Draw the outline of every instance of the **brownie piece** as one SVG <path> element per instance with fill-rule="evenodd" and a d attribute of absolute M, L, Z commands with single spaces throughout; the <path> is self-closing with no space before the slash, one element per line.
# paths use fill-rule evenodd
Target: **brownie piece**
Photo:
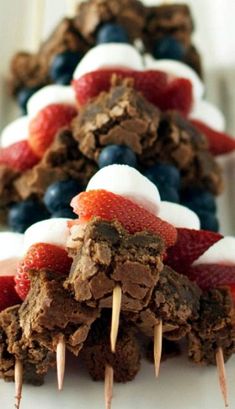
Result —
<path fill-rule="evenodd" d="M 69 179 L 70 178 L 78 180 L 81 186 L 86 186 L 91 176 L 98 170 L 98 166 L 93 162 L 84 157 L 80 151 L 77 143 L 68 129 L 62 129 L 58 134 L 55 140 L 42 159 L 35 167 L 27 171 L 16 180 L 14 184 L 15 188 L 21 199 L 26 199 L 33 195 L 35 195 L 40 198 L 43 196 L 48 186 L 56 181 Z"/>
<path fill-rule="evenodd" d="M 97 381 L 104 380 L 105 370 L 105 366 L 108 365 L 112 367 L 114 371 L 114 381 L 123 383 L 134 379 L 140 368 L 140 348 L 135 337 L 131 326 L 121 318 L 119 331 L 115 353 L 112 353 L 110 347 L 110 331 L 111 313 L 104 312 L 100 320 L 99 318 L 93 325 L 81 354 L 81 356 L 93 380 Z"/>
<path fill-rule="evenodd" d="M 95 36 L 98 28 L 103 24 L 107 22 L 115 22 L 121 25 L 126 29 L 131 42 L 132 41 L 137 38 L 141 38 L 143 29 L 145 24 L 145 19 L 146 9 L 140 1 L 136 0 L 91 0 L 87 1 L 84 1 L 78 5 L 75 21 L 75 25 L 79 30 L 87 41 L 91 44 L 95 44 Z"/>
<path fill-rule="evenodd" d="M 227 361 L 232 354 L 235 353 L 235 319 L 233 301 L 229 291 L 226 289 L 217 289 L 211 290 L 203 294 L 201 298 L 199 315 L 197 320 L 193 323 L 191 332 L 188 335 L 188 354 L 190 359 L 196 363 L 205 365 L 216 364 L 216 360 L 215 358 L 217 349 L 221 347 L 223 351 L 225 361 Z"/>
<path fill-rule="evenodd" d="M 182 339 L 190 330 L 192 322 L 197 319 L 200 305 L 200 290 L 197 285 L 193 283 L 186 277 L 177 273 L 165 265 L 163 270 L 160 274 L 159 280 L 153 292 L 152 297 L 147 307 L 137 314 L 129 315 L 129 317 L 145 335 L 152 337 L 154 333 L 154 327 L 159 324 L 159 320 L 161 319 L 163 323 L 163 332 L 164 338 L 175 341 Z"/>
<path fill-rule="evenodd" d="M 156 41 L 160 40 L 166 36 L 171 36 L 177 39 L 185 48 L 185 56 L 183 62 L 189 65 L 202 77 L 202 68 L 199 54 L 191 42 L 191 38 L 194 26 L 190 8 L 185 4 L 164 4 L 159 6 L 148 7 L 143 38 L 146 49 L 151 53 L 152 53 Z"/>
<path fill-rule="evenodd" d="M 64 18 L 58 25 L 50 36 L 40 47 L 38 53 L 34 54 L 22 51 L 17 53 L 12 59 L 10 66 L 10 73 L 9 84 L 11 92 L 15 95 L 24 87 L 34 87 L 39 88 L 51 82 L 49 71 L 50 65 L 55 55 L 67 51 L 79 51 L 83 54 L 89 49 L 85 41 L 80 34 L 77 28 L 75 28 L 74 19 Z"/>
<path fill-rule="evenodd" d="M 88 308 L 75 301 L 73 297 L 63 288 L 63 282 L 65 278 L 57 273 L 44 270 L 30 273 L 31 285 L 30 292 L 21 306 L 19 312 L 20 320 L 20 324 L 23 329 L 23 333 L 26 338 L 39 341 L 43 345 L 51 351 L 55 351 L 58 342 L 63 335 L 68 349 L 76 355 L 79 353 L 88 334 L 92 322 L 100 315 L 98 310 Z"/>
<path fill-rule="evenodd" d="M 75 139 L 79 142 L 81 151 L 89 158 L 97 161 L 101 150 L 105 146 L 109 144 L 124 144 L 130 147 L 136 154 L 141 155 L 152 150 L 154 144 L 157 138 L 157 133 L 160 117 L 160 113 L 157 108 L 151 104 L 138 92 L 133 89 L 131 79 L 120 80 L 114 76 L 112 80 L 114 85 L 109 92 L 104 92 L 84 107 L 80 112 L 79 116 L 74 119 L 72 123 L 72 128 Z"/>
<path fill-rule="evenodd" d="M 65 283 L 65 287 L 71 291 L 77 301 L 84 302 L 89 306 L 111 308 L 112 304 L 112 293 L 115 285 L 120 285 L 122 289 L 122 310 L 127 311 L 138 311 L 143 309 L 149 302 L 153 289 L 159 278 L 159 274 L 162 269 L 162 258 L 164 250 L 164 244 L 162 240 L 159 236 L 146 232 L 142 232 L 131 235 L 116 221 L 112 222 L 105 221 L 98 218 L 93 218 L 85 227 L 74 226 L 72 230 L 72 234 L 68 244 L 70 253 L 73 258 L 73 263 L 71 269 L 70 274 Z"/>
<path fill-rule="evenodd" d="M 15 201 L 20 198 L 19 197 L 14 187 L 14 182 L 19 175 L 19 172 L 16 171 L 4 165 L 0 165 L 0 209 L 4 209 L 5 207 L 6 206 Z"/>
<path fill-rule="evenodd" d="M 187 120 L 178 113 L 173 111 L 162 113 L 133 88 L 133 82 L 127 79 L 121 80 L 113 77 L 113 86 L 109 92 L 104 92 L 95 98 L 82 109 L 79 116 L 72 121 L 72 129 L 74 138 L 78 140 L 81 150 L 85 156 L 93 160 L 97 161 L 103 147 L 110 144 L 127 145 L 136 153 L 140 164 L 145 168 L 153 165 L 157 162 L 169 163 L 174 165 L 181 171 L 182 183 L 182 188 L 193 185 L 210 191 L 214 194 L 219 194 L 223 187 L 221 169 L 208 149 L 207 139 Z"/>
<path fill-rule="evenodd" d="M 44 376 L 47 372 L 49 368 L 55 366 L 55 354 L 50 351 L 39 343 L 38 340 L 28 340 L 23 336 L 19 321 L 19 310 L 20 306 L 15 306 L 6 309 L 0 313 L 0 377 L 7 381 L 14 381 L 14 372 L 15 360 L 17 359 L 21 361 L 23 365 L 23 381 L 26 383 L 30 383 L 36 385 L 41 385 L 43 382 Z"/>

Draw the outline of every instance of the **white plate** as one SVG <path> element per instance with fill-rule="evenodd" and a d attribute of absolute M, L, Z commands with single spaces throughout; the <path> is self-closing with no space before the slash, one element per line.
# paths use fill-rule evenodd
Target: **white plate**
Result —
<path fill-rule="evenodd" d="M 135 380 L 126 384 L 115 384 L 112 409 L 208 409 L 223 409 L 224 406 L 218 384 L 216 367 L 197 367 L 187 361 L 186 357 L 181 356 L 162 363 L 159 380 L 154 377 L 153 365 L 142 360 L 141 369 Z M 40 387 L 24 386 L 21 409 L 104 409 L 103 386 L 101 382 L 93 382 L 83 368 L 82 368 L 79 360 L 74 364 L 69 363 L 66 372 L 64 390 L 59 393 L 56 388 L 56 377 L 54 371 L 47 376 L 45 385 Z M 0 409 L 14 409 L 14 384 L 8 384 L 0 381 Z M 235 361 L 233 357 L 226 365 L 230 397 L 229 401 L 231 409 L 235 408 L 235 390 L 234 386 L 235 376 Z"/>

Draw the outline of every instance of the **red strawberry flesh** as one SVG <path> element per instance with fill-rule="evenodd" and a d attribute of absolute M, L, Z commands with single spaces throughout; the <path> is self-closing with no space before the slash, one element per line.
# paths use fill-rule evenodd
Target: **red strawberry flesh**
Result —
<path fill-rule="evenodd" d="M 27 140 L 23 140 L 13 144 L 8 147 L 0 149 L 0 165 L 4 165 L 8 167 L 17 171 L 22 172 L 32 168 L 34 166 L 39 162 L 39 158 L 35 154 L 31 148 Z"/>
<path fill-rule="evenodd" d="M 168 249 L 167 253 L 167 257 L 165 263 L 167 264 L 180 273 L 187 273 L 188 269 L 194 261 L 195 261 L 207 250 L 214 244 L 218 241 L 224 237 L 221 234 L 208 231 L 198 230 L 194 230 L 183 228 L 177 228 L 177 239 L 176 244 L 172 247 Z"/>
<path fill-rule="evenodd" d="M 215 154 L 215 156 L 229 153 L 235 150 L 235 141 L 232 137 L 225 133 L 219 132 L 213 129 L 207 125 L 198 120 L 194 119 L 190 121 L 196 128 L 206 136 L 209 145 L 209 149 L 214 156 Z"/>
<path fill-rule="evenodd" d="M 187 275 L 190 280 L 195 281 L 204 291 L 211 288 L 215 288 L 228 285 L 235 285 L 235 266 L 227 266 L 216 264 L 199 264 L 201 265 L 194 266 L 188 269 Z"/>
<path fill-rule="evenodd" d="M 15 276 L 16 290 L 21 299 L 24 300 L 28 293 L 30 286 L 30 281 L 28 275 L 29 271 L 38 271 L 42 269 L 45 269 L 56 272 L 56 273 L 65 275 L 69 273 L 72 262 L 72 259 L 68 255 L 65 249 L 59 247 L 51 244 L 42 243 L 38 243 L 31 246 L 22 261 L 19 265 L 17 271 L 17 275 Z"/>
<path fill-rule="evenodd" d="M 168 223 L 156 217 L 145 209 L 126 198 L 116 194 L 103 190 L 91 190 L 93 191 L 84 192 L 73 198 L 71 205 L 73 208 L 75 213 L 79 216 L 79 220 L 74 223 L 83 223 L 88 221 L 94 217 L 99 217 L 103 219 L 111 221 L 114 220 L 118 220 L 130 234 L 141 231 L 148 231 L 157 234 L 162 237 L 165 242 L 166 246 L 170 246 L 175 243 L 177 234 L 176 229 Z"/>

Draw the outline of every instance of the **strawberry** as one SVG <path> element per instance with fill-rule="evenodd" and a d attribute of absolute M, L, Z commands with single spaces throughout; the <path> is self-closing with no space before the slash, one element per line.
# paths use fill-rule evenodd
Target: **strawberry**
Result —
<path fill-rule="evenodd" d="M 34 166 L 39 162 L 39 158 L 35 155 L 29 144 L 27 140 L 23 140 L 13 144 L 8 147 L 0 149 L 0 165 L 4 165 L 8 167 L 17 171 L 22 172 L 32 168 Z"/>
<path fill-rule="evenodd" d="M 74 107 L 70 105 L 60 104 L 51 104 L 42 109 L 31 121 L 29 125 L 29 143 L 35 154 L 40 158 L 42 157 L 53 141 L 55 137 L 57 132 L 62 128 L 69 125 L 74 117 L 78 114 Z"/>
<path fill-rule="evenodd" d="M 184 274 L 188 275 L 188 270 L 193 262 L 199 258 L 202 254 L 214 244 L 218 241 L 224 237 L 221 234 L 209 231 L 201 230 L 193 230 L 184 228 L 180 228 L 176 230 L 178 232 L 176 244 L 172 248 L 168 249 L 167 253 L 167 257 L 164 263 L 170 266 L 178 272 Z"/>
<path fill-rule="evenodd" d="M 55 245 L 44 243 L 38 243 L 31 246 L 25 256 L 21 263 L 19 264 L 15 278 L 15 288 L 17 293 L 23 301 L 28 293 L 30 286 L 30 282 L 28 272 L 32 270 L 37 271 L 37 270 L 46 269 L 56 272 L 60 274 L 67 274 L 71 268 L 72 259 L 68 257 L 66 250 Z"/>
<path fill-rule="evenodd" d="M 172 109 L 176 109 L 186 115 L 190 111 L 192 103 L 192 86 L 189 80 L 183 79 L 174 79 L 169 81 L 169 79 L 166 73 L 160 71 L 148 70 L 142 72 L 138 71 L 117 69 L 104 69 L 86 74 L 77 80 L 72 81 L 78 103 L 82 105 L 86 104 L 90 99 L 99 95 L 103 91 L 108 91 L 111 86 L 111 77 L 115 74 L 122 78 L 132 78 L 134 81 L 134 87 L 137 91 L 141 92 L 146 99 L 162 110 Z"/>
<path fill-rule="evenodd" d="M 117 219 L 129 233 L 133 233 L 145 230 L 160 235 L 164 240 L 166 245 L 170 246 L 175 243 L 177 234 L 176 230 L 173 226 L 162 220 L 156 217 L 145 209 L 126 198 L 116 194 L 103 190 L 91 190 L 93 191 L 84 192 L 74 197 L 71 203 L 75 213 L 79 216 L 79 220 L 75 223 L 82 223 L 87 221 L 96 216 L 111 221 Z"/>
<path fill-rule="evenodd" d="M 192 267 L 187 270 L 187 275 L 189 279 L 196 282 L 202 290 L 208 290 L 206 289 L 221 287 L 229 285 L 233 286 L 235 289 L 235 266 L 227 266 L 216 264 L 200 264 Z"/>
<path fill-rule="evenodd" d="M 211 153 L 216 156 L 219 155 L 225 154 L 231 152 L 235 150 L 235 141 L 232 137 L 225 133 L 219 132 L 213 129 L 200 121 L 196 120 L 191 120 L 191 122 L 198 130 L 204 134 L 207 139 Z"/>
<path fill-rule="evenodd" d="M 11 306 L 21 303 L 21 301 L 18 295 L 15 290 L 15 287 L 14 276 L 0 276 L 0 311 L 1 311 Z"/>

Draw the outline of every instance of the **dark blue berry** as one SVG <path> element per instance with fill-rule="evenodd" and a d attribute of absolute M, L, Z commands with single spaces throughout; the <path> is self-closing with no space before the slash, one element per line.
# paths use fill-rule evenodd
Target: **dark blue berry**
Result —
<path fill-rule="evenodd" d="M 157 183 L 157 186 L 159 190 L 160 196 L 162 201 L 166 201 L 175 203 L 179 203 L 180 200 L 178 191 L 173 187 L 169 185 L 160 183 Z"/>
<path fill-rule="evenodd" d="M 192 209 L 197 212 L 197 210 L 205 210 L 214 213 L 216 212 L 216 202 L 215 198 L 212 193 L 209 192 L 203 189 L 194 187 L 195 188 L 189 188 L 182 192 L 181 196 L 181 200 L 182 204 Z"/>
<path fill-rule="evenodd" d="M 197 212 L 197 214 L 200 220 L 201 224 L 201 229 L 204 230 L 208 230 L 216 232 L 220 231 L 219 230 L 219 224 L 218 220 L 214 214 L 210 212 L 201 210 Z"/>
<path fill-rule="evenodd" d="M 8 216 L 8 223 L 10 227 L 13 231 L 22 233 L 31 225 L 37 222 L 48 218 L 49 214 L 44 205 L 36 200 L 28 200 L 12 205 L 9 211 Z"/>
<path fill-rule="evenodd" d="M 72 208 L 68 207 L 66 208 L 60 209 L 53 213 L 51 217 L 54 218 L 64 218 L 77 219 L 78 216 L 72 211 Z"/>
<path fill-rule="evenodd" d="M 43 200 L 45 205 L 49 211 L 53 214 L 59 210 L 69 207 L 71 200 L 75 196 L 82 191 L 81 187 L 79 183 L 75 180 L 70 179 L 72 180 L 58 181 L 49 186 L 46 191 Z"/>
<path fill-rule="evenodd" d="M 116 23 L 106 23 L 101 26 L 97 33 L 96 40 L 96 44 L 111 43 L 129 43 L 129 40 L 127 32 L 124 27 Z"/>
<path fill-rule="evenodd" d="M 35 88 L 23 88 L 18 92 L 17 97 L 17 101 L 21 109 L 23 114 L 26 114 L 27 112 L 27 103 L 30 97 L 40 88 L 36 87 L 33 87 Z"/>
<path fill-rule="evenodd" d="M 51 79 L 55 82 L 61 83 L 61 78 L 66 78 L 65 76 L 68 76 L 67 77 L 67 81 L 70 76 L 70 79 L 68 83 L 70 83 L 71 78 L 74 71 L 82 56 L 83 55 L 79 52 L 66 51 L 64 52 L 56 55 L 53 60 L 50 69 L 49 74 Z"/>
<path fill-rule="evenodd" d="M 137 165 L 137 160 L 136 155 L 129 147 L 122 145 L 109 145 L 102 149 L 99 157 L 98 162 L 99 167 L 102 168 L 109 165 L 116 164 L 123 164 L 128 165 L 132 167 L 136 167 Z"/>
<path fill-rule="evenodd" d="M 180 188 L 180 173 L 178 169 L 175 166 L 167 164 L 166 164 L 159 163 L 147 169 L 144 173 L 144 175 L 154 183 L 156 184 L 160 183 L 161 184 L 165 184 L 172 187 L 177 190 Z"/>
<path fill-rule="evenodd" d="M 173 37 L 169 36 L 165 36 L 155 42 L 153 49 L 153 54 L 156 59 L 169 59 L 181 61 L 183 60 L 185 53 L 185 49 L 183 45 L 176 39 Z"/>
<path fill-rule="evenodd" d="M 70 84 L 72 80 L 72 75 L 70 73 L 66 73 L 68 74 L 65 74 L 62 76 L 58 78 L 57 77 L 56 84 L 63 85 L 70 85 Z"/>

